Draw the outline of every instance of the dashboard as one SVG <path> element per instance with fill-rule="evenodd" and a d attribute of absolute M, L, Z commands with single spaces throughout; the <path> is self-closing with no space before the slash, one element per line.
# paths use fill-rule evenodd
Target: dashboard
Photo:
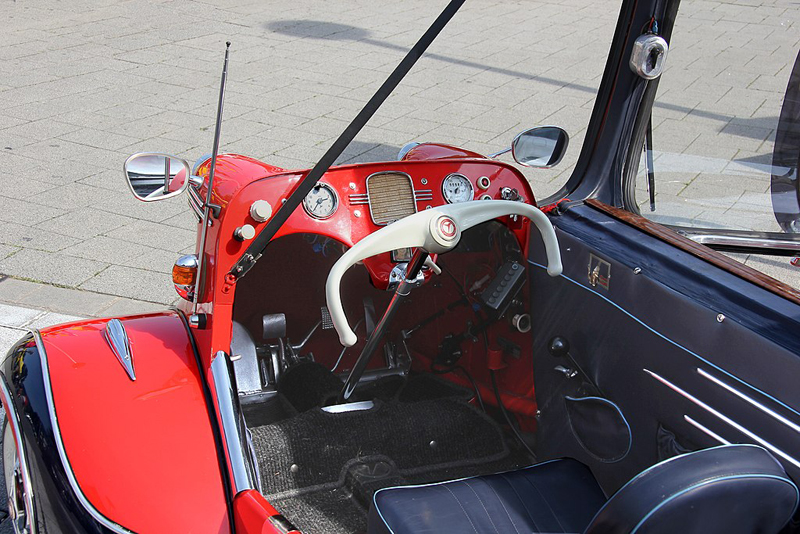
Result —
<path fill-rule="evenodd" d="M 536 204 L 527 180 L 514 167 L 498 161 L 469 158 L 426 161 L 406 161 L 371 163 L 336 167 L 329 170 L 290 217 L 275 237 L 297 233 L 308 233 L 326 236 L 348 247 L 385 225 L 413 213 L 445 204 L 498 199 L 519 201 Z M 303 173 L 292 172 L 273 175 L 250 183 L 238 192 L 227 207 L 226 222 L 235 221 L 239 230 L 244 223 L 250 225 L 256 234 L 266 223 L 258 217 L 258 208 L 268 203 L 273 214 L 293 190 Z M 385 288 L 389 281 L 392 269 L 400 262 L 408 261 L 411 251 L 401 250 L 363 260 L 375 286 Z M 524 247 L 527 234 L 527 222 L 509 218 L 505 221 Z M 236 246 L 245 247 L 248 240 L 240 237 L 229 242 L 227 253 L 236 254 Z"/>

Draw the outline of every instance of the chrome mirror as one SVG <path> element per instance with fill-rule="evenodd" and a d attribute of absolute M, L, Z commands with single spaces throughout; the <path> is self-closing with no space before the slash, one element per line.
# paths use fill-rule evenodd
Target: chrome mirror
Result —
<path fill-rule="evenodd" d="M 553 126 L 543 126 L 530 129 L 519 134 L 512 143 L 511 149 L 514 160 L 524 166 L 540 168 L 549 168 L 558 164 L 566 152 L 569 140 L 567 132 L 561 128 Z"/>
<path fill-rule="evenodd" d="M 165 154 L 157 153 L 139 153 L 131 156 L 125 161 L 124 171 L 127 182 L 132 192 L 137 199 L 147 202 L 166 199 L 181 193 L 187 188 L 191 174 L 191 168 L 185 160 Z"/>

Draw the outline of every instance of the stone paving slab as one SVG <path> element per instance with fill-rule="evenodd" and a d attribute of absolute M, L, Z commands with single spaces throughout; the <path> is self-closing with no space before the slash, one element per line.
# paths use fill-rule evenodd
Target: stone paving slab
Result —
<path fill-rule="evenodd" d="M 245 153 L 288 168 L 310 167 L 354 116 L 445 4 L 418 0 L 395 5 L 356 2 L 304 0 L 276 5 L 234 1 L 220 3 L 84 0 L 68 3 L 19 0 L 0 4 L 5 29 L 0 38 L 0 94 L 5 104 L 0 113 L 0 161 L 7 178 L 0 182 L 0 274 L 129 297 L 145 287 L 146 298 L 169 304 L 175 297 L 166 275 L 176 256 L 193 248 L 196 225 L 183 198 L 147 206 L 130 198 L 119 171 L 127 154 L 148 150 L 169 152 L 192 160 L 210 151 L 224 40 L 233 40 L 221 149 Z M 558 2 L 535 1 L 531 5 L 475 0 L 469 2 L 339 162 L 392 159 L 403 144 L 421 138 L 455 143 L 486 152 L 501 150 L 523 127 L 532 126 L 557 112 L 572 95 L 572 76 L 542 78 L 542 87 L 517 87 L 520 76 L 536 84 L 539 74 L 564 64 L 581 65 L 597 79 L 577 90 L 581 106 L 592 100 L 606 48 L 583 42 L 609 42 L 616 12 L 586 1 L 570 7 L 574 15 L 552 27 L 563 8 Z M 578 153 L 577 148 L 560 170 L 526 173 L 536 181 L 540 198 L 556 190 Z M 582 35 L 577 49 L 552 48 L 552 35 Z M 591 109 L 589 105 L 575 117 L 565 114 L 567 121 L 585 125 Z M 582 133 L 576 129 L 573 142 L 579 146 Z"/>

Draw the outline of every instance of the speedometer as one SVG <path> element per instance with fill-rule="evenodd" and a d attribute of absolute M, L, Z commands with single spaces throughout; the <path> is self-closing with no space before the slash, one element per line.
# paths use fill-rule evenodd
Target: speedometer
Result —
<path fill-rule="evenodd" d="M 443 180 L 442 187 L 442 192 L 445 200 L 449 203 L 459 203 L 473 200 L 474 194 L 474 190 L 471 182 L 464 175 L 456 173 L 452 173 Z"/>
<path fill-rule="evenodd" d="M 303 200 L 303 206 L 306 212 L 311 216 L 318 219 L 326 219 L 332 216 L 338 207 L 338 200 L 335 191 L 328 185 L 324 183 L 317 183 Z"/>

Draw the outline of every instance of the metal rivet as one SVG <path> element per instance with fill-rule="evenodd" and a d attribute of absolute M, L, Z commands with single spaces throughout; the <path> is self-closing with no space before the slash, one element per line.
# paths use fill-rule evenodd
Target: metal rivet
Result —
<path fill-rule="evenodd" d="M 717 320 L 717 322 L 722 323 L 725 319 L 726 318 L 723 314 L 719 313 L 716 318 Z"/>
<path fill-rule="evenodd" d="M 356 217 L 360 217 L 361 215 L 361 214 L 360 210 L 354 210 L 353 215 Z"/>
<path fill-rule="evenodd" d="M 434 440 L 431 440 L 429 444 L 432 449 L 436 449 L 438 447 L 438 443 Z"/>
<path fill-rule="evenodd" d="M 639 267 L 635 267 L 633 270 L 633 274 L 637 275 L 641 273 L 642 271 L 643 270 Z"/>
<path fill-rule="evenodd" d="M 421 180 L 421 184 L 423 185 L 427 185 L 428 181 L 426 178 L 422 178 Z"/>
<path fill-rule="evenodd" d="M 426 209 L 431 209 L 432 207 L 431 205 L 427 205 L 425 209 L 428 210 Z"/>
<path fill-rule="evenodd" d="M 291 474 L 292 473 L 297 473 L 299 470 L 299 466 L 296 464 L 292 464 L 290 467 Z"/>
<path fill-rule="evenodd" d="M 350 182 L 349 184 L 349 188 L 352 190 L 356 190 L 357 185 L 353 182 Z"/>

